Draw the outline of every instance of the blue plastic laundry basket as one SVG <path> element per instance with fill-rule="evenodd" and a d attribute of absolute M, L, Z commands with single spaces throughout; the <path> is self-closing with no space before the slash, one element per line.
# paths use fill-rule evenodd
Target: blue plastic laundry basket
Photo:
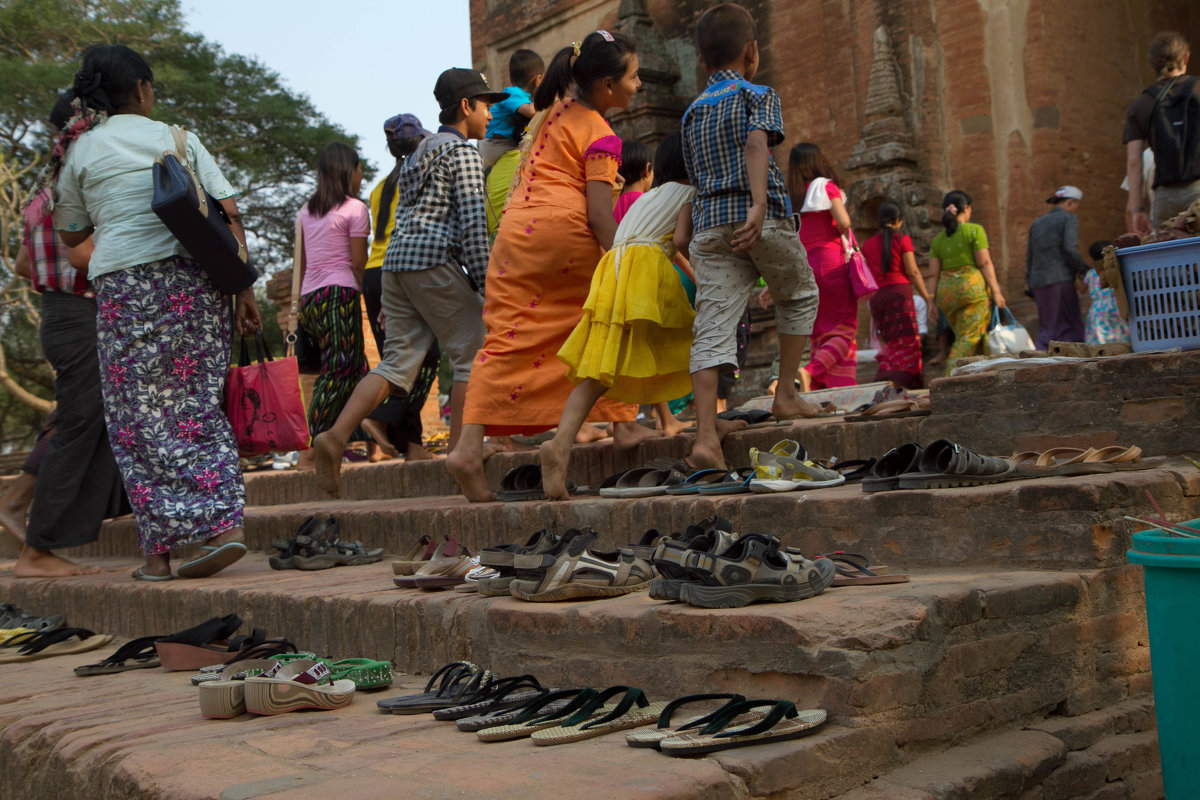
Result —
<path fill-rule="evenodd" d="M 1184 349 L 1200 349 L 1200 237 L 1121 248 L 1117 253 L 1130 309 L 1130 326 L 1132 349 L 1137 352 L 1178 347 Z"/>

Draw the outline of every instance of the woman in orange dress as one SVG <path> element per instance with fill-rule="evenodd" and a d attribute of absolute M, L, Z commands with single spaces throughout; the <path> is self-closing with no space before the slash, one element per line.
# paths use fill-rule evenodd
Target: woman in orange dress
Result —
<path fill-rule="evenodd" d="M 522 146 L 522 159 L 489 261 L 484 309 L 487 337 L 473 364 L 466 397 L 463 432 L 446 463 L 468 499 L 479 502 L 494 499 L 483 475 L 483 436 L 541 432 L 556 426 L 573 385 L 566 377 L 566 365 L 555 356 L 579 320 L 594 270 L 614 237 L 613 186 L 620 162 L 621 142 L 603 117 L 608 110 L 627 107 L 640 87 L 634 41 L 620 34 L 596 30 L 581 43 L 557 52 L 534 96 L 535 115 Z M 588 419 L 616 421 L 616 444 L 627 447 L 654 433 L 635 424 L 637 406 L 601 399 Z"/>

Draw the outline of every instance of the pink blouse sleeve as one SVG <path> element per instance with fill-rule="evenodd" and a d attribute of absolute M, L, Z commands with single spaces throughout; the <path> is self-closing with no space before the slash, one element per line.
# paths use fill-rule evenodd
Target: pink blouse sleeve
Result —
<path fill-rule="evenodd" d="M 826 192 L 827 196 L 830 200 L 843 198 L 842 191 L 831 181 L 826 183 Z"/>
<path fill-rule="evenodd" d="M 615 135 L 607 135 L 596 140 L 586 149 L 585 156 L 586 178 L 590 181 L 601 181 L 611 183 L 615 182 L 617 172 L 621 161 L 620 156 L 622 144 L 621 139 Z"/>

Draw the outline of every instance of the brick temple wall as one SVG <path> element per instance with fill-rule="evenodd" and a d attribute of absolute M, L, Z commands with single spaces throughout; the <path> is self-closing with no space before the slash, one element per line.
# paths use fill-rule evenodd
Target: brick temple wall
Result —
<path fill-rule="evenodd" d="M 764 63 L 758 80 L 775 87 L 781 95 L 788 138 L 776 157 L 784 163 L 787 149 L 801 141 L 819 142 L 842 173 L 842 184 L 873 177 L 870 169 L 844 169 L 868 120 L 865 102 L 870 82 L 873 33 L 882 25 L 890 36 L 907 131 L 916 149 L 915 171 L 929 183 L 906 213 L 911 225 L 940 217 L 940 194 L 961 187 L 975 198 L 975 220 L 986 226 L 1005 292 L 1018 298 L 1024 288 L 1024 249 L 1029 222 L 1047 209 L 1043 200 L 1061 183 L 1078 184 L 1086 195 L 1080 214 L 1080 243 L 1117 236 L 1124 228 L 1124 150 L 1120 140 L 1125 110 L 1133 97 L 1153 80 L 1145 55 L 1156 30 L 1177 28 L 1200 50 L 1200 5 L 1182 0 L 973 0 L 759 0 L 745 3 L 758 18 Z M 504 83 L 507 57 L 516 48 L 528 45 L 548 59 L 554 51 L 599 26 L 615 27 L 621 0 L 471 0 L 473 61 L 496 84 Z M 696 18 L 711 4 L 694 0 L 648 0 L 646 5 L 682 75 L 674 91 L 691 96 L 703 82 L 691 38 Z M 874 227 L 869 208 L 851 208 L 857 227 Z"/>

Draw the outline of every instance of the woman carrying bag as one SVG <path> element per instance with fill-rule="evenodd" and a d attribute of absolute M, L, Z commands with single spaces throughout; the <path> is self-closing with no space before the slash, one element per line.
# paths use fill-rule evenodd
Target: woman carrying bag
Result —
<path fill-rule="evenodd" d="M 929 312 L 931 324 L 936 324 L 938 308 L 944 313 L 955 336 L 947 364 L 947 375 L 958 359 L 976 354 L 985 340 L 990 318 L 989 298 L 999 309 L 1006 306 L 989 253 L 986 233 L 982 226 L 970 222 L 972 212 L 971 197 L 961 190 L 954 190 L 943 198 L 943 232 L 938 233 L 931 244 L 930 264 L 934 273 L 932 294 L 936 297 L 936 306 L 931 304 Z"/>
<path fill-rule="evenodd" d="M 97 337 L 105 415 L 110 440 L 136 519 L 139 539 L 147 561 L 133 573 L 138 580 L 170 580 L 172 552 L 186 548 L 177 571 L 180 577 L 203 577 L 221 570 L 245 554 L 243 529 L 244 490 L 234 435 L 222 408 L 222 391 L 229 366 L 232 324 L 247 336 L 262 328 L 251 287 L 238 293 L 236 316 L 231 320 L 228 300 L 152 211 L 154 159 L 176 148 L 171 128 L 148 117 L 155 100 L 152 70 L 141 56 L 120 44 L 87 49 L 70 93 L 77 111 L 64 128 L 55 153 L 55 226 L 67 246 L 78 246 L 91 235 L 96 245 L 88 269 L 98 300 Z M 234 191 L 198 138 L 186 135 L 187 157 L 202 184 L 228 213 L 236 237 L 245 243 Z"/>

